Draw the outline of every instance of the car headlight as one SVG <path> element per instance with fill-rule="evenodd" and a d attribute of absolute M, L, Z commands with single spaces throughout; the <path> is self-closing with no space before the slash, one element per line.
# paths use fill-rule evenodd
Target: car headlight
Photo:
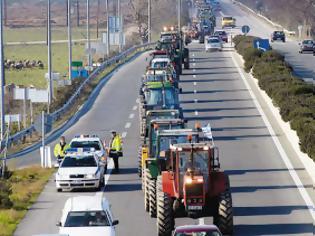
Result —
<path fill-rule="evenodd" d="M 92 179 L 96 177 L 96 175 L 94 174 L 86 174 L 85 177 L 89 179 Z"/>

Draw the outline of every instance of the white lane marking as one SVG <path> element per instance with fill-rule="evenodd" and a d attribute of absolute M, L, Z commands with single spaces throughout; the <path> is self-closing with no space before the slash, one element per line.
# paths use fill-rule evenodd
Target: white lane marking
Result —
<path fill-rule="evenodd" d="M 224 13 L 221 11 L 219 12 L 221 16 L 224 16 Z"/>
<path fill-rule="evenodd" d="M 199 115 L 198 111 L 195 111 L 195 116 L 198 116 Z"/>
<path fill-rule="evenodd" d="M 195 58 L 193 58 L 192 61 L 195 62 Z"/>
<path fill-rule="evenodd" d="M 138 97 L 136 100 L 137 105 L 140 101 L 140 99 Z"/>
<path fill-rule="evenodd" d="M 127 132 L 123 132 L 121 136 L 123 138 L 125 138 L 127 136 Z"/>
<path fill-rule="evenodd" d="M 196 66 L 196 63 L 193 63 L 193 66 Z"/>
<path fill-rule="evenodd" d="M 127 122 L 125 125 L 125 129 L 129 129 L 131 126 L 131 122 Z"/>
<path fill-rule="evenodd" d="M 196 86 L 197 84 L 197 82 L 193 82 L 193 85 Z"/>
<path fill-rule="evenodd" d="M 194 99 L 194 103 L 198 103 L 198 99 Z"/>
<path fill-rule="evenodd" d="M 233 52 L 231 52 L 233 62 L 239 73 L 242 79 L 252 98 L 254 103 L 262 118 L 275 145 L 278 150 L 279 153 L 281 158 L 286 166 L 290 174 L 290 175 L 294 182 L 308 208 L 308 210 L 313 219 L 313 221 L 315 221 L 315 217 L 314 204 L 311 199 L 303 184 L 293 166 L 291 162 L 283 148 L 280 142 L 267 117 L 262 108 L 257 100 L 256 96 L 251 89 L 250 85 L 247 81 L 245 76 L 237 62 L 234 56 Z"/>
<path fill-rule="evenodd" d="M 194 67 L 193 72 L 196 72 L 196 69 Z"/>
<path fill-rule="evenodd" d="M 96 192 L 95 196 L 96 195 L 97 196 L 101 196 L 102 198 L 105 193 L 105 190 L 104 192 L 106 185 L 107 185 L 112 171 L 114 167 L 114 164 L 112 158 L 108 158 L 107 172 L 104 177 L 104 182 L 105 188 L 104 186 L 100 192 Z"/>
<path fill-rule="evenodd" d="M 203 218 L 199 218 L 198 221 L 199 225 L 204 225 L 205 223 L 205 219 Z"/>
<path fill-rule="evenodd" d="M 193 52 L 192 56 L 195 57 L 195 54 Z"/>
<path fill-rule="evenodd" d="M 132 110 L 137 110 L 137 106 L 133 106 Z"/>
<path fill-rule="evenodd" d="M 194 90 L 194 94 L 198 93 L 197 92 L 197 90 Z"/>
<path fill-rule="evenodd" d="M 135 113 L 134 115 L 133 113 L 129 115 L 129 119 L 133 119 L 135 115 Z"/>
<path fill-rule="evenodd" d="M 193 78 L 196 78 L 196 75 L 193 75 Z"/>

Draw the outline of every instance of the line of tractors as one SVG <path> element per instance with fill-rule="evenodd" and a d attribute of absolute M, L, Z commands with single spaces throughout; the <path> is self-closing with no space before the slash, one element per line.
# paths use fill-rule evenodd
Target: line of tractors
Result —
<path fill-rule="evenodd" d="M 189 49 L 185 47 L 182 33 L 173 27 L 165 27 L 156 48 L 152 53 L 146 72 L 142 78 L 142 84 L 139 94 L 139 109 L 141 144 L 138 159 L 139 163 L 138 172 L 142 180 L 142 189 L 144 193 L 144 205 L 145 209 L 151 217 L 157 218 L 157 232 L 159 236 L 170 236 L 175 225 L 175 218 L 184 217 L 198 218 L 208 216 L 213 216 L 214 222 L 224 234 L 231 234 L 233 230 L 233 216 L 232 201 L 228 176 L 220 168 L 218 148 L 214 144 L 210 124 L 203 128 L 197 123 L 193 129 L 187 127 L 179 100 L 180 89 L 179 84 L 182 68 L 189 69 Z"/>

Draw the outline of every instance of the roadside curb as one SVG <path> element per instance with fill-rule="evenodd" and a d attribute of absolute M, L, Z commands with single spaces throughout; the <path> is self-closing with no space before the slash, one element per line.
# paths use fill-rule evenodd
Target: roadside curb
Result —
<path fill-rule="evenodd" d="M 285 136 L 290 143 L 293 149 L 299 158 L 299 159 L 305 168 L 308 174 L 311 178 L 313 183 L 313 186 L 315 186 L 315 162 L 306 154 L 301 151 L 299 145 L 299 138 L 297 135 L 296 131 L 295 131 L 290 127 L 290 123 L 288 122 L 283 121 L 283 120 L 280 114 L 279 108 L 274 106 L 272 100 L 265 91 L 260 88 L 258 83 L 258 79 L 255 78 L 252 73 L 248 73 L 249 77 L 253 80 L 255 87 L 259 93 L 259 94 L 263 99 L 272 113 L 278 124 L 285 135 Z M 234 52 L 234 56 L 235 54 L 241 61 L 243 65 L 242 66 L 244 65 L 244 60 L 241 55 L 236 52 Z"/>

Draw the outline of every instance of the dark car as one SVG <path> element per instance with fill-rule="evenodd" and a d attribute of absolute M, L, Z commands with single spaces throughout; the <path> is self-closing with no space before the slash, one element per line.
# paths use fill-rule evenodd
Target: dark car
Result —
<path fill-rule="evenodd" d="M 185 225 L 187 226 L 182 226 L 176 227 L 175 232 L 174 230 L 173 236 L 187 236 L 196 235 L 215 236 L 222 236 L 222 235 L 218 228 L 214 225 Z"/>
<path fill-rule="evenodd" d="M 271 36 L 271 42 L 277 41 L 279 40 L 284 42 L 286 41 L 286 37 L 284 32 L 282 31 L 274 31 Z"/>
<path fill-rule="evenodd" d="M 216 36 L 218 36 L 221 40 L 222 41 L 227 43 L 228 41 L 228 36 L 226 32 L 227 31 L 219 30 L 217 31 L 215 31 L 213 35 Z"/>
<path fill-rule="evenodd" d="M 300 44 L 299 42 L 300 50 L 299 48 L 299 53 L 310 52 L 310 51 L 313 52 L 314 43 L 313 40 L 307 39 L 308 40 L 303 40 Z"/>

